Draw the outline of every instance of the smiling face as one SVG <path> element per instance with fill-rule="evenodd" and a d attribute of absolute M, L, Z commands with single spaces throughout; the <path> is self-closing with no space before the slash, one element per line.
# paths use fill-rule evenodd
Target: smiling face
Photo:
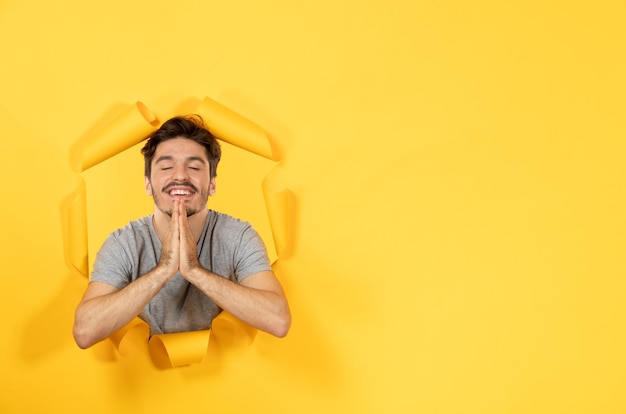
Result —
<path fill-rule="evenodd" d="M 206 210 L 208 197 L 215 193 L 215 177 L 210 177 L 210 168 L 205 149 L 202 145 L 186 138 L 179 137 L 167 140 L 158 144 L 152 160 L 150 177 L 145 177 L 146 192 L 153 197 L 156 210 L 171 216 L 175 199 L 180 199 L 184 201 L 188 217 Z"/>

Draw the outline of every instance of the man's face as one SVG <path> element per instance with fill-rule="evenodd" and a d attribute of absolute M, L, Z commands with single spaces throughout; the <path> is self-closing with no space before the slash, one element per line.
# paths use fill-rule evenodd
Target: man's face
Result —
<path fill-rule="evenodd" d="M 154 198 L 155 207 L 171 217 L 175 199 L 180 199 L 184 201 L 189 217 L 207 208 L 208 195 L 213 195 L 215 191 L 215 179 L 210 177 L 210 166 L 203 146 L 191 140 L 182 137 L 164 141 L 157 146 L 151 165 L 151 177 L 146 177 L 146 192 Z"/>

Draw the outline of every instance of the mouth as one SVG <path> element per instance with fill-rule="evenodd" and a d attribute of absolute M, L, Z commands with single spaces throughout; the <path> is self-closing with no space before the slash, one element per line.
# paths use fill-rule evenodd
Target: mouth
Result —
<path fill-rule="evenodd" d="M 187 199 L 191 197 L 195 194 L 195 192 L 192 188 L 188 187 L 179 186 L 175 186 L 168 189 L 164 191 L 166 194 L 175 199 Z"/>

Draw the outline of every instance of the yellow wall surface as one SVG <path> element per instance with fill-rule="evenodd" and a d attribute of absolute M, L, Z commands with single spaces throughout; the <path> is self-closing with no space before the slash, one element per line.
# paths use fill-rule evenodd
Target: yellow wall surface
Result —
<path fill-rule="evenodd" d="M 626 5 L 620 1 L 575 2 L 541 1 L 285 1 L 25 1 L 0 1 L 0 146 L 3 195 L 0 205 L 0 296 L 1 334 L 0 413 L 144 413 L 191 412 L 232 413 L 621 413 L 626 412 L 626 261 L 626 195 L 624 189 L 626 141 Z M 87 281 L 67 267 L 63 203 L 81 182 L 71 164 L 74 145 L 121 108 L 141 100 L 163 117 L 180 112 L 208 95 L 261 126 L 285 151 L 277 170 L 296 201 L 293 252 L 278 261 L 278 273 L 290 300 L 294 325 L 284 340 L 260 332 L 250 346 L 213 346 L 200 364 L 158 370 L 141 347 L 122 357 L 108 340 L 83 352 L 71 340 L 73 312 Z M 151 210 L 150 200 L 143 193 L 142 161 L 136 147 L 110 160 L 116 181 L 86 176 L 90 221 L 108 211 L 123 223 Z M 275 164 L 255 161 L 232 163 L 225 157 L 215 205 L 241 206 Z M 100 236 L 90 233 L 90 261 Z M 263 229 L 262 213 L 248 218 Z"/>

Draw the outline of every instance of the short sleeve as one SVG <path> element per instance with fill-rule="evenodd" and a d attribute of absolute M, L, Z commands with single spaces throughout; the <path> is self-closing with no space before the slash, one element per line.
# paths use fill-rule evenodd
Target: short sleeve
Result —
<path fill-rule="evenodd" d="M 248 276 L 263 271 L 272 270 L 269 260 L 266 248 L 262 240 L 256 231 L 252 226 L 248 225 L 242 230 L 240 241 L 235 252 L 235 274 L 239 283 Z"/>
<path fill-rule="evenodd" d="M 94 264 L 94 269 L 92 273 L 90 281 L 96 281 L 106 283 L 114 286 L 119 289 L 121 289 L 130 283 L 132 274 L 132 262 L 117 238 L 114 233 L 107 238 L 98 252 Z"/>

